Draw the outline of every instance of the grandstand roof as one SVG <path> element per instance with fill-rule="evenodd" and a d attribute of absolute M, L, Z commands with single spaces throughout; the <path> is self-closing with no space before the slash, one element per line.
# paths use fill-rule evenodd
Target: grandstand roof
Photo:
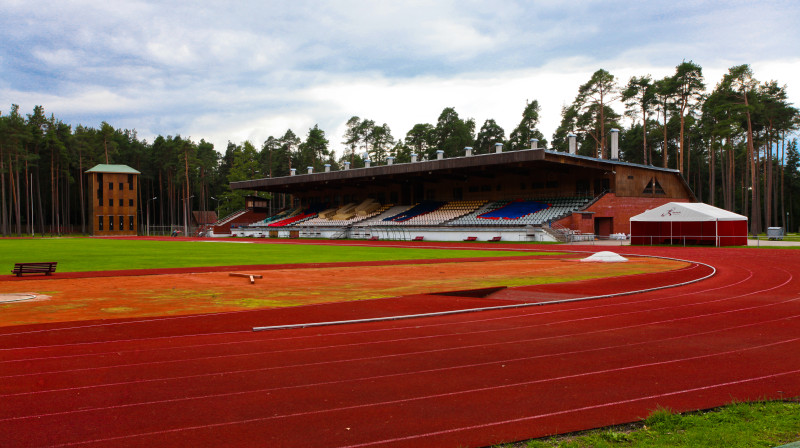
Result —
<path fill-rule="evenodd" d="M 241 189 L 282 193 L 290 193 L 324 185 L 331 187 L 337 185 L 367 182 L 378 183 L 383 181 L 394 182 L 403 177 L 424 177 L 440 175 L 459 177 L 464 176 L 492 177 L 503 169 L 528 168 L 533 167 L 544 169 L 551 168 L 556 165 L 608 171 L 613 171 L 616 166 L 629 166 L 648 170 L 672 173 L 682 178 L 677 170 L 605 159 L 596 158 L 540 149 L 525 150 L 422 161 L 344 170 L 233 182 L 230 185 L 232 189 Z M 686 185 L 687 191 L 692 190 Z"/>

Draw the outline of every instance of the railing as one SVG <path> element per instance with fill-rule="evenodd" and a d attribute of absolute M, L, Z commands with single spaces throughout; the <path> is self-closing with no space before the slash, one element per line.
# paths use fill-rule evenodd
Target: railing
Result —
<path fill-rule="evenodd" d="M 213 225 L 218 226 L 224 225 L 233 220 L 239 216 L 244 212 L 247 210 L 245 209 L 240 209 L 228 215 L 224 218 L 220 220 L 213 224 Z"/>

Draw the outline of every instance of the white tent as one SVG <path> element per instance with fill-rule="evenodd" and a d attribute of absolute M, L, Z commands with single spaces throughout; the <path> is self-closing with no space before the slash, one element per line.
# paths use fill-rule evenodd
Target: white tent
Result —
<path fill-rule="evenodd" d="M 708 221 L 733 221 L 748 220 L 745 216 L 703 203 L 691 203 L 671 202 L 656 208 L 648 210 L 631 218 L 630 221 L 685 221 L 689 222 Z"/>
<path fill-rule="evenodd" d="M 661 244 L 679 242 L 691 244 L 704 243 L 713 243 L 717 245 L 747 245 L 747 217 L 703 203 L 689 203 L 671 202 L 637 215 L 630 219 L 632 244 Z"/>

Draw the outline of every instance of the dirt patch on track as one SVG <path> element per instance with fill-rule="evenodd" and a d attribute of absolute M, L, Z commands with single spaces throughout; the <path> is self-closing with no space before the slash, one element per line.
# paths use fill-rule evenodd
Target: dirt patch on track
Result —
<path fill-rule="evenodd" d="M 415 294 L 504 286 L 514 286 L 546 284 L 675 270 L 685 267 L 686 263 L 667 260 L 636 258 L 627 263 L 580 263 L 549 259 L 495 260 L 468 263 L 458 262 L 441 262 L 433 264 L 417 264 L 294 268 L 290 269 L 239 269 L 244 272 L 262 275 L 252 286 L 246 278 L 230 277 L 227 268 L 223 272 L 170 274 L 160 275 L 39 280 L 24 280 L 0 285 L 0 292 L 34 291 L 52 297 L 46 302 L 0 304 L 0 326 L 113 318 L 178 315 L 283 307 L 330 302 L 359 300 Z"/>

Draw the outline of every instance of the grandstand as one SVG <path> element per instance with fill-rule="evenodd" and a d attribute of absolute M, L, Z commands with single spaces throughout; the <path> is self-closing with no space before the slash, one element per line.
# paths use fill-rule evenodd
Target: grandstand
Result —
<path fill-rule="evenodd" d="M 674 170 L 533 148 L 526 150 L 479 155 L 437 159 L 237 182 L 231 183 L 231 188 L 291 195 L 292 205 L 265 218 L 234 229 L 231 233 L 240 236 L 351 238 L 375 238 L 412 239 L 420 236 L 428 240 L 486 240 L 501 237 L 503 241 L 557 240 L 562 236 L 601 236 L 629 232 L 629 217 L 668 202 L 690 202 L 696 199 L 679 172 Z"/>

